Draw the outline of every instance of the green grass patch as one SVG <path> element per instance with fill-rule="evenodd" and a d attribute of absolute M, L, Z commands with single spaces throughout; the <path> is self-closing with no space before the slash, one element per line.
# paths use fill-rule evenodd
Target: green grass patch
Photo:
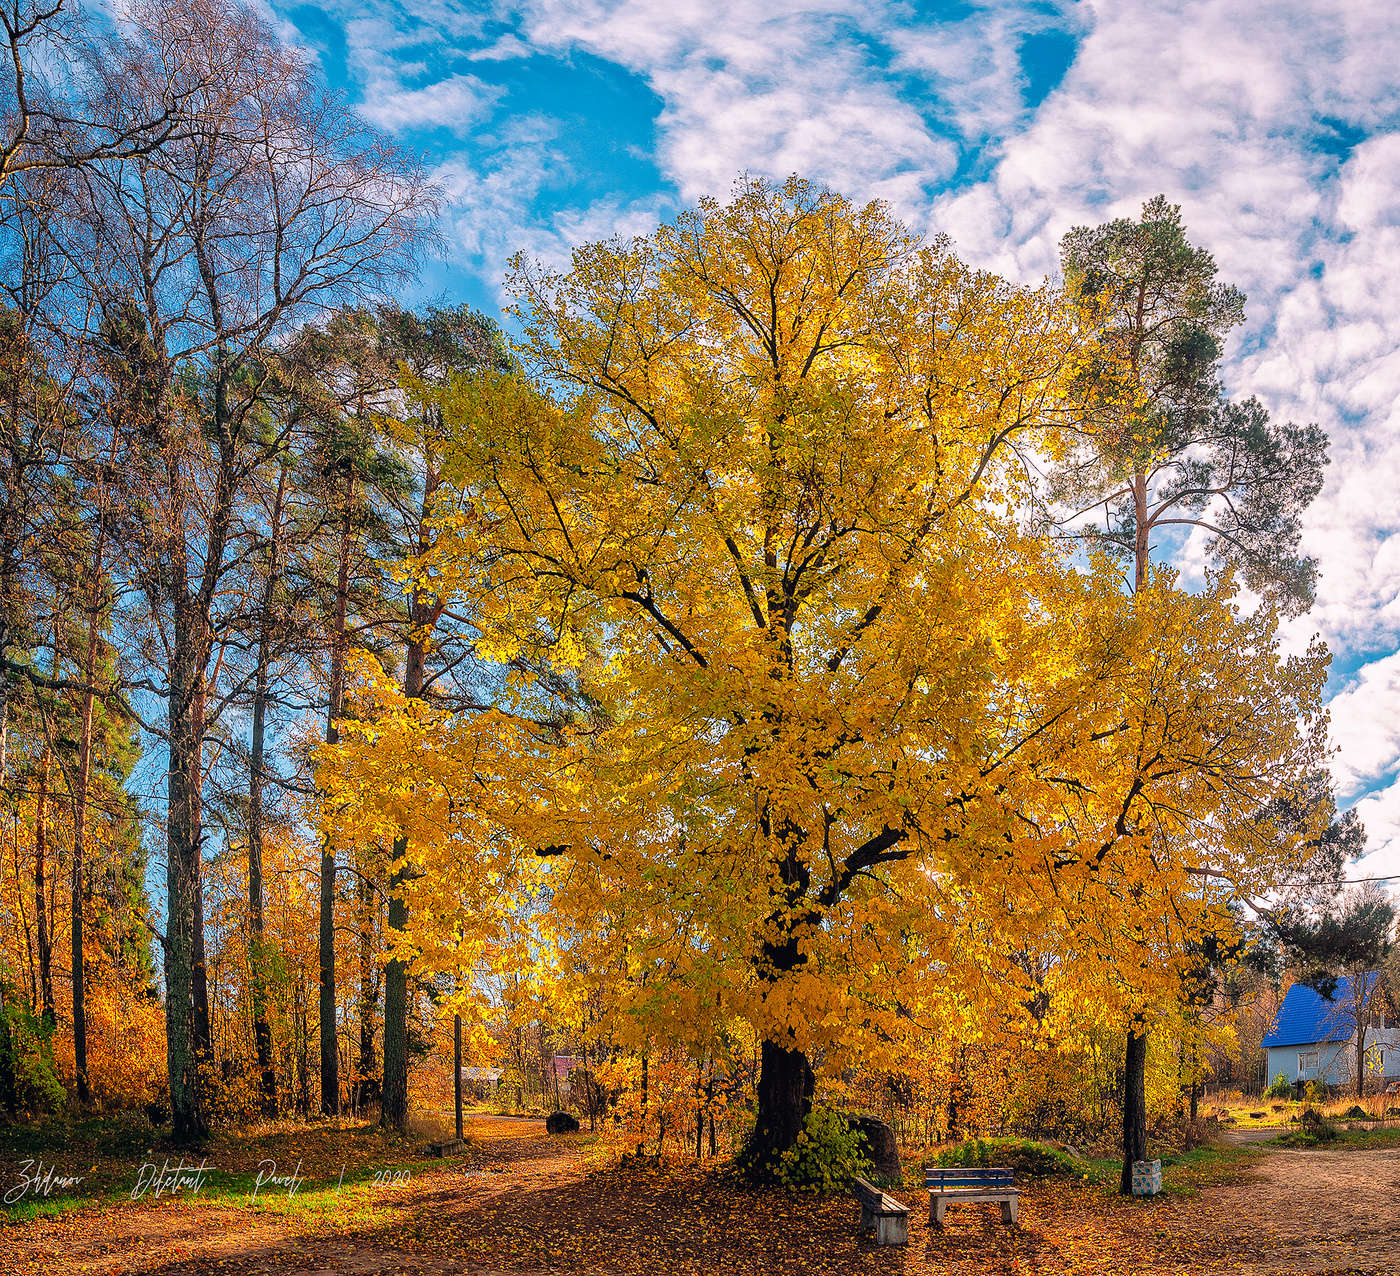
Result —
<path fill-rule="evenodd" d="M 1163 1196 L 1183 1197 L 1193 1195 L 1205 1187 L 1234 1181 L 1243 1173 L 1248 1171 L 1261 1152 L 1256 1146 L 1207 1146 L 1160 1157 L 1162 1164 Z M 1116 1195 L 1121 1176 L 1122 1159 L 1108 1158 L 1090 1158 L 1080 1163 L 1079 1181 L 1108 1195 Z"/>
<path fill-rule="evenodd" d="M 1292 1130 L 1271 1141 L 1267 1146 L 1296 1149 L 1326 1148 L 1356 1150 L 1383 1149 L 1400 1147 L 1400 1129 L 1392 1125 L 1373 1129 L 1332 1127 L 1329 1133 L 1315 1134 L 1298 1129 Z"/>
<path fill-rule="evenodd" d="M 995 1137 L 971 1139 L 944 1149 L 935 1157 L 937 1165 L 949 1167 L 972 1167 L 1005 1166 L 1026 1177 L 1044 1178 L 1049 1177 L 1083 1178 L 1087 1167 L 1085 1162 L 1047 1144 L 1020 1138 Z"/>
<path fill-rule="evenodd" d="M 1263 1153 L 1258 1145 L 1237 1146 L 1205 1146 L 1163 1157 L 1163 1195 L 1192 1196 L 1204 1188 L 1235 1181 L 1251 1169 Z"/>

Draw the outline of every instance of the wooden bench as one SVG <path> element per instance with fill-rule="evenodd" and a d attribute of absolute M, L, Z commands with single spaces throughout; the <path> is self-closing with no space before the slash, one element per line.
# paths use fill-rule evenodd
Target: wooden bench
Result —
<path fill-rule="evenodd" d="M 1016 1225 L 1019 1190 L 1014 1186 L 1012 1170 L 1000 1167 L 978 1168 L 953 1168 L 926 1168 L 925 1185 L 930 1191 L 930 1225 L 941 1226 L 948 1203 L 996 1202 L 1000 1204 L 1003 1223 Z"/>
<path fill-rule="evenodd" d="M 854 1177 L 850 1188 L 860 1203 L 861 1209 L 860 1225 L 863 1232 L 874 1231 L 876 1244 L 881 1246 L 908 1244 L 907 1224 L 909 1208 L 862 1177 Z"/>

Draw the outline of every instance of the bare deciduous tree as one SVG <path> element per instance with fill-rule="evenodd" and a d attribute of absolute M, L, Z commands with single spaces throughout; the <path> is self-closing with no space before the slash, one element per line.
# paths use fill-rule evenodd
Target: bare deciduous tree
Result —
<path fill-rule="evenodd" d="M 164 701 L 163 741 L 168 752 L 165 970 L 171 1103 L 177 1139 L 198 1139 L 207 1128 L 198 1070 L 211 1044 L 202 954 L 202 795 L 206 735 L 254 674 L 238 662 L 228 642 L 236 630 L 237 584 L 262 543 L 245 507 L 251 479 L 280 445 L 261 411 L 270 389 L 269 357 L 301 323 L 324 308 L 375 295 L 409 270 L 431 230 L 436 197 L 420 168 L 364 125 L 317 80 L 305 55 L 283 44 L 262 19 L 233 0 L 146 0 L 132 16 L 134 35 L 120 41 L 121 81 L 102 76 L 91 114 L 114 136 L 176 104 L 176 117 L 160 146 L 132 154 L 100 156 L 82 167 L 62 230 L 66 254 L 95 303 L 109 364 L 124 368 L 122 394 L 139 408 L 123 447 L 124 506 L 113 527 L 121 568 L 143 593 L 157 672 L 148 689 Z"/>

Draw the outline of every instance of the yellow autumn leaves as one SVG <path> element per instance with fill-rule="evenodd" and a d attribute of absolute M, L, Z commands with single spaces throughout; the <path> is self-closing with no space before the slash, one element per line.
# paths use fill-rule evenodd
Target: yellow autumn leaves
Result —
<path fill-rule="evenodd" d="M 1267 890 L 1302 856 L 1300 830 L 1277 828 L 1266 813 L 1320 765 L 1322 652 L 1284 659 L 1269 610 L 1241 613 L 1224 578 L 1193 597 L 1164 572 L 1131 605 L 1110 563 L 1068 553 L 1030 520 L 1035 484 L 1061 453 L 1060 431 L 1079 420 L 1073 389 L 1095 333 L 1052 286 L 1029 290 L 966 268 L 943 240 L 920 244 L 888 215 L 794 180 L 779 189 L 754 181 L 636 242 L 585 245 L 563 275 L 517 265 L 521 372 L 461 382 L 439 398 L 444 482 L 436 541 L 413 570 L 480 632 L 479 654 L 511 666 L 489 701 L 468 707 L 404 701 L 367 657 L 359 663 L 355 719 L 321 761 L 325 828 L 340 842 L 407 840 L 412 871 L 401 951 L 430 970 L 462 971 L 567 949 L 607 991 L 618 1016 L 682 1038 L 737 1015 L 761 1037 L 828 1062 L 899 1053 L 932 1023 L 960 1019 L 967 1034 L 1044 994 L 1070 1017 L 1096 1005 L 1106 1017 L 1157 1003 L 1179 984 L 1190 947 L 1229 928 L 1231 901 Z"/>

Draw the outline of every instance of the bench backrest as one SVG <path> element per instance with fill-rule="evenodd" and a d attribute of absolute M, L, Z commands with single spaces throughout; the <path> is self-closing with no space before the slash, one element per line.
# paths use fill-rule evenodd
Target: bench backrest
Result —
<path fill-rule="evenodd" d="M 980 1188 L 994 1190 L 1013 1187 L 1013 1173 L 1009 1168 L 1001 1167 L 973 1168 L 953 1167 L 928 1167 L 925 1173 L 925 1187 L 943 1190 L 962 1188 Z"/>
<path fill-rule="evenodd" d="M 862 1198 L 878 1201 L 884 1194 L 881 1190 L 864 1178 L 857 1176 L 852 1178 L 851 1185 L 853 1193 Z"/>
<path fill-rule="evenodd" d="M 868 1181 L 857 1176 L 851 1180 L 851 1190 L 861 1202 L 863 1209 L 869 1209 L 877 1215 L 885 1217 L 908 1216 L 908 1207 Z"/>

